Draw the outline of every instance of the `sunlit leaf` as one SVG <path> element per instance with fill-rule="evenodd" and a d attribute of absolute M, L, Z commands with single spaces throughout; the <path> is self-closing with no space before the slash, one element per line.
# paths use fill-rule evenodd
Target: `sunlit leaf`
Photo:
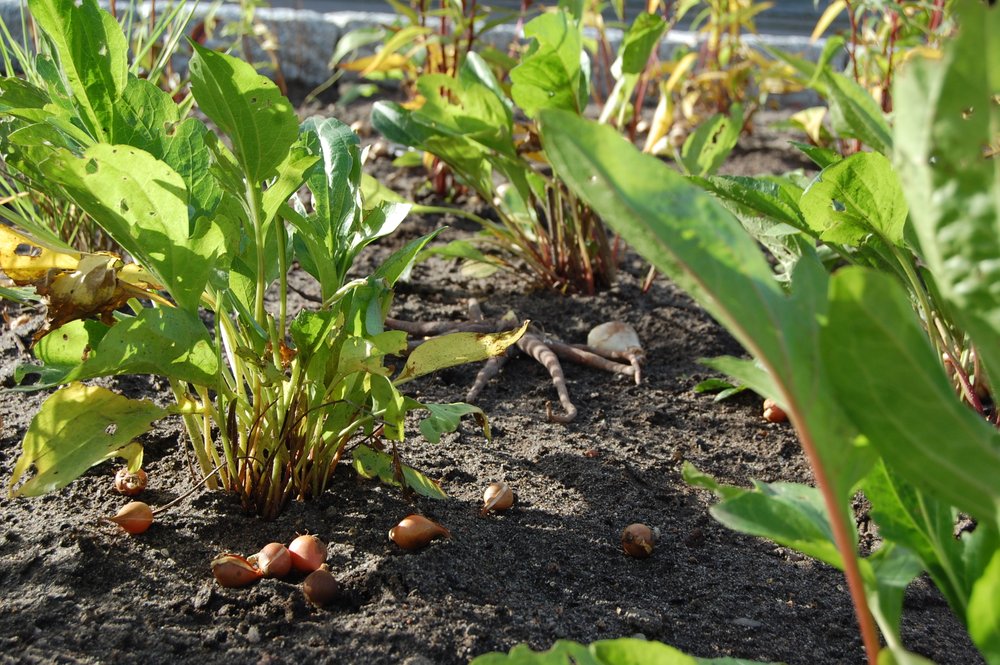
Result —
<path fill-rule="evenodd" d="M 45 401 L 29 426 L 22 443 L 22 451 L 15 465 L 9 485 L 10 496 L 37 496 L 63 488 L 95 464 L 116 456 L 126 457 L 131 464 L 141 456 L 141 446 L 131 443 L 133 439 L 150 430 L 154 421 L 166 416 L 168 412 L 149 401 L 128 399 L 103 388 L 74 383 L 56 392 Z"/>

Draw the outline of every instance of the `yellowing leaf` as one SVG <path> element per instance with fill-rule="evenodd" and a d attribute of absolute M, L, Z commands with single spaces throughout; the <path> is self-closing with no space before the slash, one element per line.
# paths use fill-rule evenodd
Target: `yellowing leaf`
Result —
<path fill-rule="evenodd" d="M 142 296 L 159 298 L 150 292 L 152 279 L 149 273 L 135 264 L 125 266 L 117 255 L 106 253 L 88 254 L 62 248 L 36 240 L 0 224 L 0 269 L 19 286 L 33 286 L 38 294 L 43 297 L 48 307 L 46 324 L 34 334 L 35 341 L 68 322 L 79 319 L 98 318 L 110 325 L 112 321 L 112 313 L 131 297 Z"/>
<path fill-rule="evenodd" d="M 810 42 L 816 42 L 820 37 L 829 27 L 832 23 L 847 6 L 845 0 L 834 0 L 826 9 L 817 23 L 810 38 Z"/>
<path fill-rule="evenodd" d="M 0 269 L 12 280 L 22 286 L 43 278 L 50 269 L 61 270 L 74 270 L 79 262 L 81 254 L 75 251 L 62 249 L 29 237 L 5 225 L 0 225 Z"/>
<path fill-rule="evenodd" d="M 339 64 L 339 68 L 344 70 L 369 74 L 375 71 L 387 72 L 410 67 L 410 60 L 399 54 L 391 54 L 380 58 L 379 55 L 366 56 L 347 62 Z"/>
<path fill-rule="evenodd" d="M 402 371 L 394 381 L 395 386 L 415 378 L 445 368 L 486 359 L 501 354 L 525 333 L 530 322 L 525 321 L 520 328 L 508 332 L 484 334 L 467 332 L 455 333 L 433 338 L 420 345 L 410 354 Z"/>
<path fill-rule="evenodd" d="M 22 443 L 22 452 L 15 465 L 8 487 L 10 496 L 36 496 L 60 489 L 81 475 L 93 465 L 116 456 L 124 457 L 133 469 L 141 462 L 142 446 L 132 440 L 152 428 L 152 422 L 170 413 L 147 400 L 131 400 L 103 388 L 86 386 L 80 383 L 73 383 L 51 395 L 44 403 L 32 421 Z M 32 466 L 35 472 L 25 479 Z"/>

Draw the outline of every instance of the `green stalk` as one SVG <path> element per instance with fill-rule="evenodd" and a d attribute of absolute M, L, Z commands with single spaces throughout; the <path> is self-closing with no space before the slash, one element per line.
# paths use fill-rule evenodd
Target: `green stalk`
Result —
<path fill-rule="evenodd" d="M 195 416 L 196 412 L 184 409 L 179 411 L 192 444 L 197 459 L 203 475 L 207 475 L 213 467 L 204 445 L 205 434 L 202 430 L 202 425 Z M 169 379 L 169 383 L 176 402 L 180 408 L 191 399 L 182 388 L 180 382 L 174 379 Z M 207 486 L 211 489 L 217 489 L 218 486 L 214 478 L 208 479 Z"/>

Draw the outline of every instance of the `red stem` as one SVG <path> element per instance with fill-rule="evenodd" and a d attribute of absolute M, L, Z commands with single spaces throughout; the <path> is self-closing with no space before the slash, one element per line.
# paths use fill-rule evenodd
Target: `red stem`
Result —
<path fill-rule="evenodd" d="M 829 514 L 835 544 L 842 557 L 845 576 L 869 665 L 876 665 L 879 660 L 880 643 L 877 628 L 867 603 L 863 581 L 857 559 L 857 554 L 853 540 L 845 525 L 846 517 L 842 511 L 842 506 L 835 493 L 809 429 L 800 425 L 801 411 L 794 399 L 788 399 L 789 414 L 816 479 L 817 485 Z"/>

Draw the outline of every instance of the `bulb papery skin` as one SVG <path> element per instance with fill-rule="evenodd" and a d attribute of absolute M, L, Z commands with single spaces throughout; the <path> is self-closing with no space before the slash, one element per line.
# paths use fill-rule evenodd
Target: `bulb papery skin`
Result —
<path fill-rule="evenodd" d="M 587 345 L 607 352 L 630 353 L 642 353 L 641 343 L 635 328 L 629 324 L 618 321 L 611 321 L 596 326 L 588 333 Z"/>
<path fill-rule="evenodd" d="M 257 553 L 248 558 L 248 562 L 259 570 L 264 577 L 271 578 L 280 578 L 286 576 L 291 571 L 292 565 L 291 555 L 286 547 L 282 543 L 273 542 L 266 545 Z"/>
<path fill-rule="evenodd" d="M 327 545 L 314 535 L 307 534 L 299 536 L 293 540 L 287 548 L 290 555 L 292 569 L 302 573 L 310 573 L 318 569 L 325 562 L 327 555 Z"/>
<path fill-rule="evenodd" d="M 211 563 L 211 569 L 214 577 L 221 586 L 229 588 L 235 588 L 245 586 L 254 582 L 262 577 L 261 572 L 247 560 L 236 554 L 227 553 L 217 556 Z"/>
<path fill-rule="evenodd" d="M 481 510 L 481 514 L 484 515 L 492 511 L 501 512 L 510 508 L 513 504 L 515 499 L 514 494 L 509 485 L 505 482 L 496 482 L 489 485 L 484 492 L 483 498 L 484 504 Z"/>
<path fill-rule="evenodd" d="M 405 518 L 389 531 L 389 538 L 402 549 L 411 550 L 419 549 L 426 546 L 434 539 L 439 537 L 450 538 L 450 531 L 441 525 L 421 515 L 413 514 Z"/>
<path fill-rule="evenodd" d="M 153 521 L 153 515 L 152 510 L 148 504 L 138 501 L 132 501 L 121 508 L 115 516 L 105 519 L 116 524 L 130 534 L 135 535 L 145 532 L 151 525 Z"/>

